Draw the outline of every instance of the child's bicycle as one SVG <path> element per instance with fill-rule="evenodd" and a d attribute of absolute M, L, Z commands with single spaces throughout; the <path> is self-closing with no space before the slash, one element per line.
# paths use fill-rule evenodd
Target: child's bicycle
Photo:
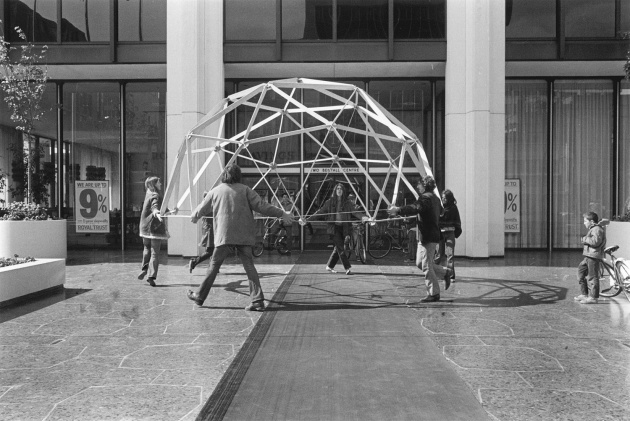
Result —
<path fill-rule="evenodd" d="M 344 251 L 348 259 L 353 251 L 357 258 L 361 263 L 365 264 L 367 259 L 366 260 L 365 235 L 365 223 L 352 223 L 352 231 L 351 235 L 346 236 L 344 243 Z"/>
<path fill-rule="evenodd" d="M 630 266 L 626 261 L 613 255 L 620 247 L 616 245 L 607 248 L 603 251 L 610 257 L 610 261 L 606 260 L 601 260 L 599 283 L 600 287 L 599 295 L 605 297 L 609 298 L 617 296 L 623 291 L 627 299 L 630 300 Z"/>
<path fill-rule="evenodd" d="M 267 249 L 276 249 L 280 255 L 285 255 L 289 253 L 287 233 L 283 225 L 280 225 L 280 230 L 275 237 L 275 240 L 271 244 L 271 236 L 272 238 L 271 230 L 275 223 L 280 223 L 280 219 L 274 219 L 270 218 L 265 223 L 265 232 L 262 240 L 255 243 L 252 249 L 254 257 L 259 257 L 263 252 L 267 243 Z"/>

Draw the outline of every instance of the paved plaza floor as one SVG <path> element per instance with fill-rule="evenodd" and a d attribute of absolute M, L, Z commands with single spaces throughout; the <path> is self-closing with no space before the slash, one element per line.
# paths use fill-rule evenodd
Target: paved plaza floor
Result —
<path fill-rule="evenodd" d="M 591 305 L 580 305 L 572 300 L 579 293 L 575 274 L 581 252 L 506 252 L 506 257 L 483 260 L 457 259 L 457 280 L 438 303 L 420 303 L 425 294 L 424 277 L 395 250 L 385 259 L 353 264 L 355 275 L 331 274 L 324 270 L 328 253 L 311 251 L 283 256 L 268 251 L 255 260 L 269 307 L 263 314 L 243 311 L 248 301 L 248 281 L 237 258 L 228 259 L 203 307 L 197 308 L 184 294 L 202 281 L 206 264 L 189 274 L 186 258 L 162 256 L 156 288 L 137 280 L 141 252 L 69 251 L 65 292 L 0 310 L 0 420 L 312 420 L 440 420 L 463 419 L 514 420 L 630 420 L 630 303 L 623 295 Z"/>

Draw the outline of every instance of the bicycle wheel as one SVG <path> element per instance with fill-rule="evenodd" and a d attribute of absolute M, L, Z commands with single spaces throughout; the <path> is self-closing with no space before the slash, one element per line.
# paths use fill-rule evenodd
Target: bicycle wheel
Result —
<path fill-rule="evenodd" d="M 289 250 L 287 244 L 287 238 L 285 237 L 281 237 L 277 240 L 276 244 L 276 248 L 279 254 L 284 255 L 288 254 Z"/>
<path fill-rule="evenodd" d="M 367 260 L 366 252 L 363 238 L 359 238 L 357 244 L 356 249 L 358 256 L 358 257 L 361 262 L 361 263 L 365 264 Z"/>
<path fill-rule="evenodd" d="M 367 251 L 373 258 L 378 259 L 382 258 L 388 255 L 391 250 L 392 245 L 389 237 L 385 235 L 378 235 L 371 238 L 368 247 Z"/>
<path fill-rule="evenodd" d="M 264 250 L 264 246 L 263 242 L 256 242 L 252 248 L 252 252 L 254 257 L 258 257 L 261 256 Z"/>
<path fill-rule="evenodd" d="M 599 295 L 608 298 L 617 296 L 621 292 L 621 288 L 616 280 L 616 275 L 615 270 L 609 263 L 605 261 L 601 261 L 600 265 L 599 284 Z"/>
<path fill-rule="evenodd" d="M 623 290 L 625 294 L 627 299 L 630 300 L 630 266 L 624 261 L 616 261 L 616 267 L 619 278 L 620 286 Z"/>

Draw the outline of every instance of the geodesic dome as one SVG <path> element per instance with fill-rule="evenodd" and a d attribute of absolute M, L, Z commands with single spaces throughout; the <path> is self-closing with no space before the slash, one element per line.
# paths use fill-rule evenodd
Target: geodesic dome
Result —
<path fill-rule="evenodd" d="M 192 211 L 200 201 L 199 192 L 213 187 L 219 183 L 222 172 L 227 165 L 242 160 L 260 176 L 253 187 L 264 186 L 272 192 L 274 201 L 280 202 L 281 193 L 288 191 L 284 169 L 303 170 L 304 176 L 292 200 L 294 213 L 304 220 L 317 209 L 306 208 L 301 210 L 297 204 L 312 174 L 333 174 L 346 182 L 357 203 L 373 220 L 377 220 L 377 210 L 396 203 L 403 184 L 417 197 L 417 192 L 402 170 L 411 166 L 422 176 L 433 175 L 419 138 L 362 89 L 350 84 L 298 78 L 263 83 L 229 96 L 220 102 L 189 131 L 181 145 L 166 188 L 162 212 L 166 207 L 181 209 L 188 203 Z M 376 192 L 375 202 L 368 207 L 351 176 L 364 175 L 368 185 Z M 371 168 L 380 168 L 385 180 L 378 182 L 371 174 Z M 355 146 L 360 143 L 367 138 L 370 152 L 366 153 Z M 299 156 L 279 153 L 287 148 L 304 151 Z M 229 137 L 224 136 L 226 126 L 232 127 L 235 134 Z M 393 189 L 389 181 L 394 178 Z"/>

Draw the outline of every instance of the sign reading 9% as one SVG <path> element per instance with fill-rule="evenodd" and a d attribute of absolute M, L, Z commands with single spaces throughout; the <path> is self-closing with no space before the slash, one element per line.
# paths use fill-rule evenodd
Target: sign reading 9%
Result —
<path fill-rule="evenodd" d="M 109 181 L 75 181 L 75 199 L 76 233 L 109 233 L 110 228 L 109 207 Z"/>
<path fill-rule="evenodd" d="M 504 186 L 504 232 L 509 233 L 517 233 L 521 231 L 520 200 L 520 179 L 506 179 Z"/>

